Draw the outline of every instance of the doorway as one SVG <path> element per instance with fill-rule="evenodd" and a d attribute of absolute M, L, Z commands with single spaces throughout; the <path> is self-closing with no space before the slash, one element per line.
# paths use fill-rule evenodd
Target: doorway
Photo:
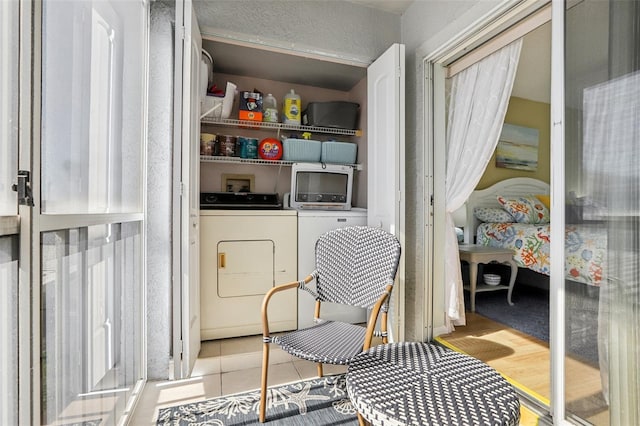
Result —
<path fill-rule="evenodd" d="M 555 421 L 589 422 L 593 424 L 635 424 L 638 420 L 637 397 L 640 387 L 636 367 L 638 356 L 637 338 L 627 332 L 638 325 L 637 306 L 639 290 L 637 279 L 627 272 L 637 270 L 637 242 L 628 231 L 637 227 L 637 166 L 633 171 L 628 160 L 637 153 L 629 135 L 637 134 L 637 119 L 631 119 L 625 111 L 637 111 L 638 71 L 637 27 L 632 24 L 640 15 L 636 2 L 608 2 L 585 1 L 566 6 L 559 2 L 553 5 L 553 51 L 551 105 L 551 161 L 552 165 L 550 214 L 555 230 L 551 235 L 551 256 L 549 271 L 551 349 L 549 356 L 551 366 L 549 400 L 547 408 L 551 407 Z M 573 258 L 574 232 L 584 235 L 589 232 L 597 250 L 578 249 L 583 263 L 601 256 L 600 267 L 589 267 L 597 282 L 583 285 L 580 267 Z M 576 373 L 572 365 L 576 358 L 571 345 L 580 340 L 589 341 L 587 348 L 598 353 L 593 374 L 586 385 L 584 375 Z M 438 60 L 427 61 L 426 66 L 436 75 L 431 100 L 444 93 L 444 72 L 437 67 Z M 444 122 L 433 121 L 436 146 L 445 140 Z M 615 139 L 621 142 L 615 145 L 626 154 L 622 155 L 606 143 Z M 579 386 L 587 393 L 577 398 L 571 392 Z M 532 369 L 533 364 L 523 361 L 519 363 L 522 370 Z M 484 329 L 477 335 L 486 336 L 488 331 Z"/>

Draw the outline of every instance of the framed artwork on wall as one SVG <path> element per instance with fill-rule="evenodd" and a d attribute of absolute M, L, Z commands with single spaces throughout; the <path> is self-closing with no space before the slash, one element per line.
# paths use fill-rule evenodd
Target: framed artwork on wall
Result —
<path fill-rule="evenodd" d="M 538 129 L 520 126 L 504 123 L 502 131 L 496 149 L 496 167 L 508 168 L 526 171 L 536 171 L 538 162 L 538 153 L 539 133 Z"/>

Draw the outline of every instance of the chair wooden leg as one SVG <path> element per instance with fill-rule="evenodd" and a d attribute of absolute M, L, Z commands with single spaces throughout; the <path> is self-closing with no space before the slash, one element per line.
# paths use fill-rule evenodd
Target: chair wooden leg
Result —
<path fill-rule="evenodd" d="M 321 363 L 317 363 L 317 369 L 318 377 L 323 377 L 323 364 Z"/>
<path fill-rule="evenodd" d="M 387 330 L 387 312 L 382 311 L 380 324 L 382 333 L 383 334 L 382 341 L 383 345 L 388 343 Z"/>
<path fill-rule="evenodd" d="M 366 421 L 362 415 L 358 412 L 357 414 L 358 422 L 359 426 L 366 426 L 370 423 L 366 422 Z"/>
<path fill-rule="evenodd" d="M 261 384 L 260 404 L 259 409 L 259 420 L 262 424 L 265 422 L 267 389 L 267 383 L 269 360 L 269 343 L 263 343 L 263 359 L 262 363 Z"/>

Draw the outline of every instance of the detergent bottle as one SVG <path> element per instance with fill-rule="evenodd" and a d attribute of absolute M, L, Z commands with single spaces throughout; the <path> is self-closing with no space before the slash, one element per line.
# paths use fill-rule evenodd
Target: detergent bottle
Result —
<path fill-rule="evenodd" d="M 263 99 L 263 121 L 267 122 L 278 123 L 278 116 L 277 101 L 275 97 L 270 93 Z"/>
<path fill-rule="evenodd" d="M 292 88 L 289 93 L 284 97 L 283 108 L 283 118 L 282 123 L 289 124 L 300 125 L 301 121 L 301 99 L 299 95 L 295 93 L 295 92 Z"/>

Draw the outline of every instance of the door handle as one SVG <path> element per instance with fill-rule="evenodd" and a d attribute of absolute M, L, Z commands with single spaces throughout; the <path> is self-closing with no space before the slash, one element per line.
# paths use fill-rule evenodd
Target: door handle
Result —
<path fill-rule="evenodd" d="M 222 252 L 218 254 L 218 268 L 220 269 L 224 269 L 226 266 L 226 253 Z"/>
<path fill-rule="evenodd" d="M 10 187 L 13 191 L 18 193 L 18 205 L 34 206 L 33 200 L 31 187 L 30 180 L 30 172 L 25 170 L 19 170 L 17 177 L 17 182 Z"/>

